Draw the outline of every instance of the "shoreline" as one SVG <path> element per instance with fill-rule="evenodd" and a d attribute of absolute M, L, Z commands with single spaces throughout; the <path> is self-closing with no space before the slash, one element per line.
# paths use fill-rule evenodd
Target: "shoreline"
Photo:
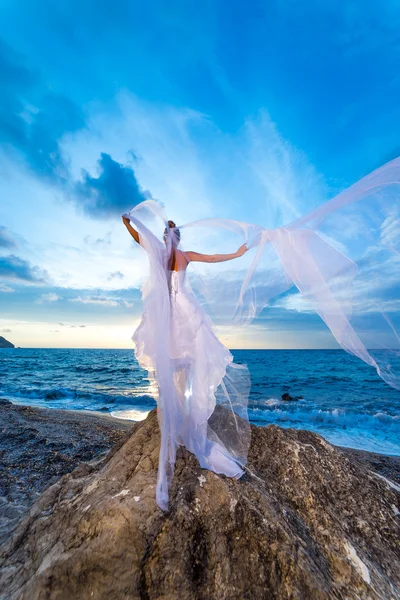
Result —
<path fill-rule="evenodd" d="M 107 420 L 111 422 L 120 422 L 129 423 L 133 425 L 136 421 L 130 419 L 126 419 L 114 417 L 109 413 L 100 411 L 85 409 L 71 409 L 49 408 L 38 406 L 32 404 L 28 404 L 16 403 L 9 400 L 5 398 L 0 398 L 0 403 L 6 402 L 10 403 L 13 407 L 30 408 L 37 410 L 49 415 L 54 413 L 63 418 L 63 413 L 66 413 L 77 416 L 80 415 L 88 416 L 90 418 L 94 418 L 98 417 Z"/>
<path fill-rule="evenodd" d="M 98 417 L 112 423 L 124 423 L 132 426 L 141 420 L 126 419 L 121 417 L 116 417 L 107 412 L 85 409 L 51 408 L 43 407 L 30 404 L 15 403 L 8 399 L 0 397 L 0 408 L 2 402 L 8 402 L 14 407 L 29 408 L 41 411 L 49 416 L 53 415 L 57 415 L 62 419 L 66 419 L 66 413 L 72 416 L 96 419 Z M 390 459 L 400 459 L 400 454 L 390 454 L 362 448 L 356 448 L 352 446 L 343 446 L 330 441 L 325 436 L 314 431 L 329 443 L 337 448 L 346 452 L 353 452 L 360 455 L 360 460 L 364 454 L 379 457 L 384 457 Z M 298 429 L 294 429 L 298 431 L 302 430 L 307 431 L 313 431 L 313 429 L 302 428 Z M 263 425 L 252 424 L 257 427 L 267 427 L 270 423 Z M 275 423 L 279 428 L 281 426 Z M 123 408 L 120 412 L 124 412 Z M 152 408 L 149 413 L 153 410 Z"/>

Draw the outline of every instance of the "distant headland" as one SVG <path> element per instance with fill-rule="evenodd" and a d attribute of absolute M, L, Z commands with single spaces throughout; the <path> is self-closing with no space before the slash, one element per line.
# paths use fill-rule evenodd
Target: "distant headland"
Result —
<path fill-rule="evenodd" d="M 0 336 L 0 348 L 15 348 L 14 344 L 13 344 L 4 338 L 5 337 Z"/>

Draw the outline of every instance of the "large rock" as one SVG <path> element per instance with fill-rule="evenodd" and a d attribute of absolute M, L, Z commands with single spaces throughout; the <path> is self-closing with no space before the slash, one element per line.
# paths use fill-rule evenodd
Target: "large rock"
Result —
<path fill-rule="evenodd" d="M 156 415 L 153 411 L 146 420 L 135 425 L 129 438 L 116 445 L 100 463 L 80 465 L 44 492 L 2 551 L 2 598 L 23 600 L 118 599 L 208 600 L 307 599 L 343 598 L 350 599 L 398 598 L 400 581 L 398 507 L 399 495 L 394 484 L 370 471 L 316 434 L 271 426 L 264 428 L 252 427 L 252 441 L 247 474 L 240 480 L 226 478 L 200 468 L 194 456 L 184 449 L 179 450 L 170 498 L 170 512 L 164 515 L 154 502 L 160 439 Z"/>

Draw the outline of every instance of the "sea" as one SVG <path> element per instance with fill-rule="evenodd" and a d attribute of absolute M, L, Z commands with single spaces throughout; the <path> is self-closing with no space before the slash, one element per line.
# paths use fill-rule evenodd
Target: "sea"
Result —
<path fill-rule="evenodd" d="M 379 377 L 374 369 L 341 350 L 232 350 L 235 362 L 247 365 L 250 371 L 252 384 L 249 402 L 249 420 L 260 427 L 274 424 L 284 427 L 314 431 L 337 445 L 367 450 L 388 455 L 400 455 L 400 391 L 392 388 Z M 154 397 L 155 393 L 145 371 L 138 365 L 132 349 L 67 349 L 1 348 L 0 353 L 0 396 L 16 404 L 70 410 L 91 410 L 109 414 L 115 418 L 127 418 L 135 421 L 144 419 L 156 405 Z M 284 401 L 281 396 L 286 392 L 299 399 L 295 401 Z"/>

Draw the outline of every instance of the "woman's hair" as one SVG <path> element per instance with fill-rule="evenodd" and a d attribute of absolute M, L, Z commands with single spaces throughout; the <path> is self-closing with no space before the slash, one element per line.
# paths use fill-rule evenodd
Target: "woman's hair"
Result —
<path fill-rule="evenodd" d="M 175 223 L 171 220 L 169 220 L 168 223 L 168 225 L 170 229 L 174 229 L 173 233 L 174 233 L 176 240 L 176 245 L 178 245 L 180 240 L 181 235 L 180 234 L 180 230 L 176 228 L 176 227 Z M 166 227 L 164 231 L 164 235 L 163 236 L 164 242 L 166 242 L 168 232 L 168 228 Z"/>

